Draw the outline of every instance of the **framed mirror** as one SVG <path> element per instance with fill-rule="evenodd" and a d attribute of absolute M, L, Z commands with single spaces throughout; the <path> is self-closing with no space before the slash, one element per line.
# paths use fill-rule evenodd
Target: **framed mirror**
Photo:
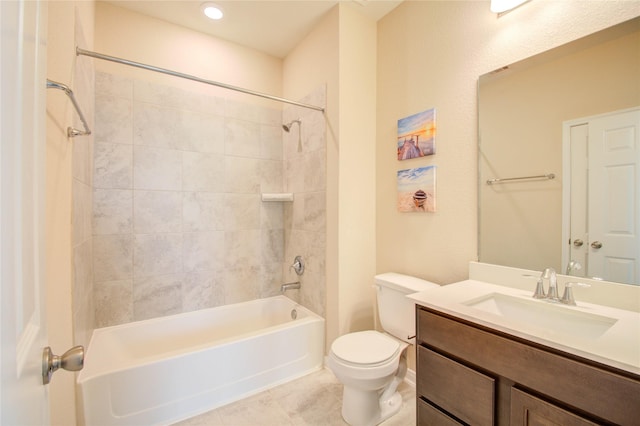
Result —
<path fill-rule="evenodd" d="M 557 272 L 640 285 L 640 17 L 631 20 L 479 77 L 479 105 L 479 261 L 488 263 L 537 270 L 552 266 Z M 618 162 L 597 166 L 592 162 L 607 156 L 603 150 L 618 151 Z M 628 122 L 622 125 L 610 117 L 625 115 Z M 598 123 L 608 118 L 615 121 L 603 130 Z M 587 141 L 598 139 L 602 134 L 598 145 L 589 146 Z M 605 171 L 598 174 L 592 173 L 597 167 Z M 612 236 L 624 237 L 613 242 Z"/>

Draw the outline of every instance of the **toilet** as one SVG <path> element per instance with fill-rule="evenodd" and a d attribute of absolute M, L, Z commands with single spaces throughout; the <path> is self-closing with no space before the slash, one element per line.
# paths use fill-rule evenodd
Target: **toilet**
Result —
<path fill-rule="evenodd" d="M 418 278 L 396 273 L 387 273 L 375 276 L 378 312 L 383 332 L 372 330 L 350 333 L 337 338 L 333 343 L 327 361 L 327 365 L 344 386 L 342 406 L 342 416 L 347 423 L 354 426 L 364 426 L 377 425 L 397 413 L 402 405 L 402 398 L 396 389 L 404 379 L 407 368 L 406 358 L 409 345 L 415 336 L 414 302 L 405 296 L 437 287 L 438 285 Z"/>

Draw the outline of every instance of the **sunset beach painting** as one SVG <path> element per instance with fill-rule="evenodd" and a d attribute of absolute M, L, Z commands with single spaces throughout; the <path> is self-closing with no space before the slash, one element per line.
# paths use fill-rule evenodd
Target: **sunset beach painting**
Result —
<path fill-rule="evenodd" d="M 398 201 L 397 202 L 399 212 L 436 212 L 436 189 L 435 185 L 436 179 L 436 166 L 427 166 L 425 167 L 402 170 L 397 172 Z"/>
<path fill-rule="evenodd" d="M 398 120 L 397 149 L 397 156 L 398 160 L 404 160 L 426 156 L 435 154 L 435 134 L 436 130 L 435 117 L 435 108 L 433 108 Z"/>

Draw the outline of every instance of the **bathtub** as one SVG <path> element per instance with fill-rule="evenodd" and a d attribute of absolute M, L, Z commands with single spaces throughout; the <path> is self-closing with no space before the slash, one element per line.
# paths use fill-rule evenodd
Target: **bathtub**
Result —
<path fill-rule="evenodd" d="M 322 367 L 324 348 L 324 319 L 284 296 L 268 298 L 99 329 L 95 330 L 88 346 L 84 367 L 77 377 L 86 425 L 137 425 L 168 424 L 188 418 L 315 371 Z"/>

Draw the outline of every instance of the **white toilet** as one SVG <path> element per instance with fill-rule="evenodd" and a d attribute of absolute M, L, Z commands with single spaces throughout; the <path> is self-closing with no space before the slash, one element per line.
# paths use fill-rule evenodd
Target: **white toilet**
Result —
<path fill-rule="evenodd" d="M 428 290 L 439 285 L 415 277 L 394 273 L 386 273 L 375 276 L 375 285 L 377 292 L 378 313 L 384 333 L 372 330 L 350 333 L 337 338 L 333 343 L 327 361 L 327 365 L 344 385 L 342 415 L 345 421 L 351 425 L 358 426 L 376 425 L 397 413 L 402 405 L 402 399 L 396 388 L 403 380 L 407 371 L 406 359 L 407 349 L 415 335 L 414 302 L 406 298 L 407 294 Z"/>

